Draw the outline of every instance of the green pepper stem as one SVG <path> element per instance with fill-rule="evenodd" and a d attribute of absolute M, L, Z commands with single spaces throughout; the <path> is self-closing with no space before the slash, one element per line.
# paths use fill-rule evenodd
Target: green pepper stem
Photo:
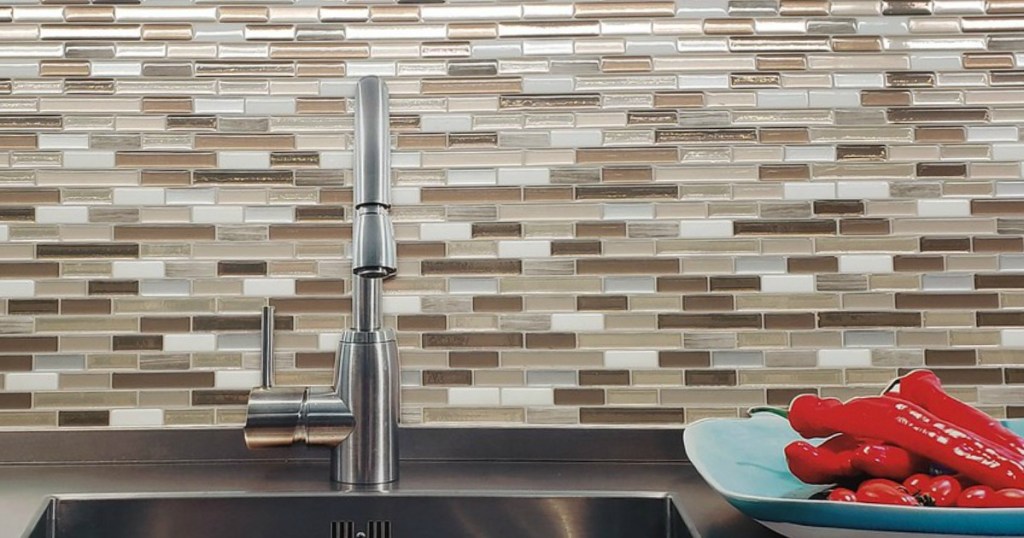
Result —
<path fill-rule="evenodd" d="M 775 415 L 788 420 L 789 416 L 789 410 L 773 407 L 763 406 L 759 406 L 750 408 L 747 413 L 750 416 L 760 413 L 767 413 Z"/>

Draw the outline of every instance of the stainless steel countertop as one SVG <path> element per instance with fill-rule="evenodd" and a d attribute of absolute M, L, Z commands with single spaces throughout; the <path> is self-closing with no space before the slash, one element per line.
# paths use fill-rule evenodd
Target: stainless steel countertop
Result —
<path fill-rule="evenodd" d="M 694 535 L 704 538 L 755 538 L 779 536 L 734 510 L 700 478 L 691 465 L 682 460 L 681 442 L 674 459 L 659 462 L 650 448 L 636 451 L 649 457 L 649 461 L 568 461 L 562 458 L 564 450 L 586 459 L 572 438 L 589 435 L 561 430 L 523 430 L 512 436 L 534 440 L 533 449 L 524 452 L 549 455 L 544 462 L 535 456 L 516 461 L 500 455 L 507 450 L 486 435 L 487 431 L 457 430 L 446 435 L 443 430 L 413 432 L 403 435 L 405 442 L 423 441 L 418 449 L 409 449 L 409 455 L 424 458 L 401 461 L 401 479 L 393 488 L 394 493 L 425 494 L 459 491 L 498 494 L 528 491 L 546 493 L 617 492 L 668 494 L 675 499 Z M 145 463 L 87 463 L 98 461 L 88 448 L 80 450 L 82 462 L 27 464 L 25 459 L 5 457 L 9 463 L 0 464 L 0 537 L 20 537 L 34 522 L 48 495 L 148 495 L 200 493 L 229 494 L 305 493 L 346 495 L 328 481 L 327 463 L 317 452 L 305 459 L 285 450 L 292 461 L 216 461 L 198 462 L 169 456 L 178 449 L 195 452 L 195 442 L 221 438 L 229 446 L 236 433 L 190 432 L 190 446 L 164 447 L 162 455 L 170 462 L 144 457 Z M 459 460 L 424 459 L 434 451 L 429 446 L 453 441 L 472 442 L 472 447 L 492 447 L 495 458 L 486 458 L 487 448 L 463 449 Z M 637 433 L 637 437 L 660 441 L 671 447 L 670 438 L 679 432 L 649 434 Z M 77 444 L 73 434 L 64 433 L 57 453 Z M 144 432 L 125 435 L 111 433 L 121 442 L 146 439 Z M 4 454 L 4 444 L 13 449 L 17 436 L 0 435 L 0 454 Z M 22 447 L 50 436 L 26 433 Z M 563 449 L 538 450 L 537 439 L 546 440 Z M 80 441 L 90 436 L 103 438 L 103 434 L 89 432 L 80 435 Z M 621 431 L 623 444 L 628 444 L 629 433 Z M 588 434 L 614 439 L 608 432 Z M 508 441 L 509 430 L 496 434 Z M 54 459 L 41 453 L 36 461 Z M 616 453 L 621 447 L 608 447 L 609 452 Z"/>

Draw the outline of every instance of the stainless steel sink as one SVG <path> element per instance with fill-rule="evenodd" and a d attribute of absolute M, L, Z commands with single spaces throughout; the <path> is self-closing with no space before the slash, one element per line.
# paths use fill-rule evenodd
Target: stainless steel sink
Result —
<path fill-rule="evenodd" d="M 456 495 L 374 494 L 345 493 L 310 495 L 238 496 L 211 495 L 183 497 L 55 497 L 49 501 L 27 538 L 449 538 L 466 537 L 551 538 L 687 538 L 691 537 L 673 500 L 667 496 L 634 496 L 629 494 L 573 495 Z"/>

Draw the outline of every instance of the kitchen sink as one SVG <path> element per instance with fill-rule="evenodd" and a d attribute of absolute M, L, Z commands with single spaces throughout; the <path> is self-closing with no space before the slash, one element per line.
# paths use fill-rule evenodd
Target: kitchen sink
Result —
<path fill-rule="evenodd" d="M 310 495 L 238 495 L 216 494 L 169 497 L 58 496 L 50 499 L 26 538 L 420 538 L 495 537 L 522 538 L 535 537 L 608 538 L 687 538 L 691 537 L 673 500 L 669 496 L 604 493 L 599 495 L 550 494 L 490 495 L 485 494 L 429 495 L 345 492 Z"/>

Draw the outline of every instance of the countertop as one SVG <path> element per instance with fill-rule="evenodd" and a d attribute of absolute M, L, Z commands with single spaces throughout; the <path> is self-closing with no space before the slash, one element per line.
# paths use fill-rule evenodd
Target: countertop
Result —
<path fill-rule="evenodd" d="M 528 461 L 478 460 L 464 453 L 460 461 L 417 459 L 401 461 L 401 479 L 391 490 L 396 493 L 414 494 L 446 491 L 493 493 L 528 490 L 545 493 L 593 492 L 639 492 L 667 494 L 674 498 L 693 534 L 702 538 L 773 537 L 779 536 L 742 515 L 710 488 L 684 459 L 673 461 L 564 461 L 556 451 L 551 451 L 551 461 Z M 19 537 L 33 524 L 48 496 L 91 494 L 120 495 L 145 494 L 220 493 L 231 494 L 302 493 L 346 495 L 329 482 L 327 462 L 315 457 L 304 459 L 300 456 L 284 461 L 164 461 L 141 458 L 147 461 L 107 463 L 85 462 L 31 464 L 12 460 L 0 465 L 0 537 Z M 431 448 L 408 450 L 413 458 L 425 458 L 431 455 Z M 5 443 L 15 438 L 0 435 L 0 455 Z M 69 438 L 60 443 L 66 452 Z M 280 451 L 293 456 L 303 453 Z M 445 437 L 458 437 L 466 432 Z"/>

